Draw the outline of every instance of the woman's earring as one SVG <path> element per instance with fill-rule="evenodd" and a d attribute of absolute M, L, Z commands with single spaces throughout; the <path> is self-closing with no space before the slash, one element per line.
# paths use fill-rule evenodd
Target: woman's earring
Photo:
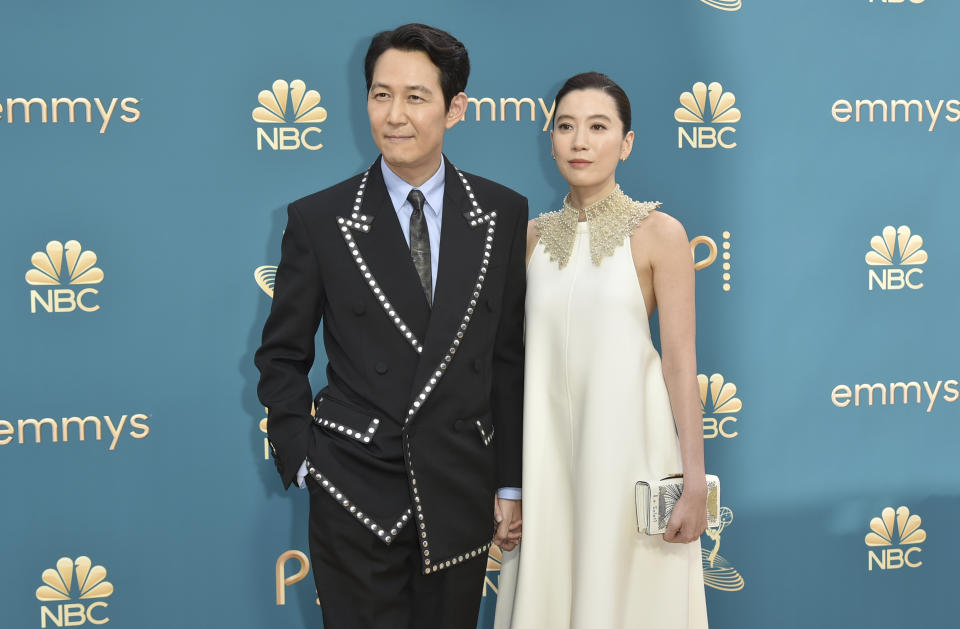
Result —
<path fill-rule="evenodd" d="M 556 155 L 554 154 L 552 154 L 552 158 L 555 162 L 556 158 Z"/>

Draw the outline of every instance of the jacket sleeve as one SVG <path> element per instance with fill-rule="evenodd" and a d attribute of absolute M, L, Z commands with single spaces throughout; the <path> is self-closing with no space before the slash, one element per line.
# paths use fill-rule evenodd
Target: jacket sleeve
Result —
<path fill-rule="evenodd" d="M 288 224 L 283 236 L 281 260 L 276 274 L 272 307 L 263 329 L 262 343 L 255 355 L 255 363 L 260 372 L 257 397 L 268 410 L 268 437 L 278 471 L 281 476 L 284 488 L 288 488 L 307 454 L 313 438 L 310 413 L 312 396 L 308 375 L 314 361 L 315 337 L 325 305 L 325 296 L 319 263 L 297 204 L 288 206 Z"/>
<path fill-rule="evenodd" d="M 521 198 L 515 220 L 509 226 L 509 253 L 500 319 L 494 341 L 492 371 L 492 417 L 498 438 L 495 442 L 497 446 L 498 470 L 497 487 L 509 487 L 522 488 L 522 427 L 524 364 L 524 323 L 526 280 L 525 256 L 528 209 L 526 198 Z"/>

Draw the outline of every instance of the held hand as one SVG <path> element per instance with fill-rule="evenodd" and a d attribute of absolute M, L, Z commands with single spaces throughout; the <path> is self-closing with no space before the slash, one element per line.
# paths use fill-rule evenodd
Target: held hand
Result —
<path fill-rule="evenodd" d="M 706 485 L 702 487 L 685 487 L 681 496 L 674 506 L 667 528 L 663 535 L 664 541 L 675 543 L 689 543 L 699 538 L 707 528 L 706 499 Z"/>
<path fill-rule="evenodd" d="M 512 550 L 520 543 L 522 532 L 522 504 L 520 500 L 510 500 L 497 497 L 495 501 L 494 515 L 497 527 L 493 541 L 503 550 L 508 551 Z"/>

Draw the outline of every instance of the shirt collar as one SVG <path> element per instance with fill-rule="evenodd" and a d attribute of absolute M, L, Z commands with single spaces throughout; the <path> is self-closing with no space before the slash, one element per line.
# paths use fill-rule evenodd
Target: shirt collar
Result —
<path fill-rule="evenodd" d="M 424 195 L 428 207 L 435 215 L 439 216 L 442 210 L 445 179 L 445 160 L 441 156 L 441 162 L 436 172 L 425 182 L 417 187 Z M 405 203 L 410 192 L 414 187 L 390 169 L 385 160 L 381 159 L 381 167 L 385 185 L 396 212 Z"/>

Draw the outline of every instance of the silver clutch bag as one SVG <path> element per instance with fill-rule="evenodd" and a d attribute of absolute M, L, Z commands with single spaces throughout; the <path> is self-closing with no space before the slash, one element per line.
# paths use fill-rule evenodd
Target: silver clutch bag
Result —
<path fill-rule="evenodd" d="M 640 481 L 636 482 L 636 506 L 638 530 L 649 535 L 663 534 L 666 529 L 675 503 L 681 497 L 683 486 L 683 475 L 674 475 L 658 480 Z M 718 476 L 706 474 L 707 491 L 706 504 L 708 529 L 719 527 L 720 497 L 720 484 Z"/>

